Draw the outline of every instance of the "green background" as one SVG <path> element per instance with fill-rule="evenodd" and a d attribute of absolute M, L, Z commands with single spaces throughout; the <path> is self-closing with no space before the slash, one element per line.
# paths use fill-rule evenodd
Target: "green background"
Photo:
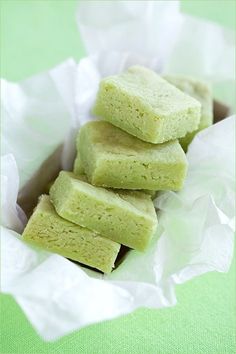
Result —
<path fill-rule="evenodd" d="M 222 354 L 236 353 L 236 278 L 234 262 L 228 274 L 208 273 L 185 284 L 177 287 L 177 295 L 178 303 L 175 307 L 161 310 L 141 309 L 127 316 L 87 327 L 53 343 L 45 343 L 37 335 L 14 300 L 9 296 L 1 294 L 1 326 L 0 353 L 43 353 L 122 354 L 177 354 L 199 354 L 203 353 Z M 33 74 L 51 67 L 69 57 L 80 58 L 86 54 L 78 33 L 75 21 L 75 11 L 78 1 L 70 0 L 39 1 L 35 0 L 6 0 L 1 2 L 1 76 L 10 80 L 21 80 Z M 232 29 L 235 25 L 235 16 L 236 10 L 235 1 L 226 0 L 222 1 L 195 1 L 182 1 L 181 7 L 184 12 L 220 23 Z"/>

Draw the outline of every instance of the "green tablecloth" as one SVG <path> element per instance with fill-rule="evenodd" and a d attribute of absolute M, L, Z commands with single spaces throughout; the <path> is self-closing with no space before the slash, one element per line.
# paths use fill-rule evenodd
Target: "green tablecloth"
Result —
<path fill-rule="evenodd" d="M 236 303 L 235 262 L 228 274 L 209 273 L 177 287 L 178 306 L 162 310 L 141 309 L 127 316 L 87 327 L 53 343 L 44 343 L 37 335 L 14 300 L 9 296 L 1 294 L 1 326 L 0 353 L 71 353 L 94 354 L 156 354 L 192 354 L 230 354 L 236 352 Z M 51 1 L 41 0 L 6 0 L 1 2 L 2 7 L 1 18 L 1 76 L 11 80 L 19 80 L 55 65 L 70 56 L 78 59 L 85 54 L 76 26 L 75 19 L 76 0 L 57 0 Z M 182 9 L 189 13 L 219 22 L 231 28 L 235 27 L 235 2 L 230 0 L 218 1 L 189 1 L 182 1 Z"/>

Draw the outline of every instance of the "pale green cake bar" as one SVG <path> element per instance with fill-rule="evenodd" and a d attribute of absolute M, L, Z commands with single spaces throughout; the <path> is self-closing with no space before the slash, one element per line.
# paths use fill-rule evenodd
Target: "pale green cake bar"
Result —
<path fill-rule="evenodd" d="M 151 199 L 154 200 L 156 198 L 158 191 L 150 190 L 140 190 L 143 192 L 151 196 Z"/>
<path fill-rule="evenodd" d="M 74 166 L 73 169 L 75 174 L 77 175 L 81 175 L 85 174 L 85 173 L 81 159 L 79 151 L 77 151 L 77 154 L 74 162 Z"/>
<path fill-rule="evenodd" d="M 133 66 L 121 74 L 104 78 L 100 83 L 96 101 L 93 109 L 93 113 L 98 116 L 133 135 L 145 141 L 153 143 L 160 143 L 182 137 L 188 133 L 197 129 L 200 120 L 201 104 L 196 100 L 175 87 L 162 78 L 153 71 L 141 66 Z"/>
<path fill-rule="evenodd" d="M 160 144 L 151 144 L 143 141 L 127 133 L 107 122 L 103 121 L 93 121 L 87 123 L 81 127 L 77 140 L 77 150 L 80 151 L 80 157 L 89 182 L 94 185 L 105 187 L 138 190 L 170 190 L 179 191 L 183 186 L 187 169 L 187 162 L 185 154 L 178 141 L 176 140 Z"/>
<path fill-rule="evenodd" d="M 79 151 L 77 151 L 77 155 L 75 160 L 74 163 L 74 174 L 78 176 L 86 175 L 85 174 L 85 173 L 81 159 Z M 157 191 L 151 190 L 141 190 L 141 191 L 150 195 L 152 199 L 156 199 L 155 198 L 157 194 Z"/>
<path fill-rule="evenodd" d="M 24 240 L 36 245 L 46 250 L 57 253 L 63 256 L 100 270 L 106 273 L 110 273 L 113 267 L 120 248 L 120 244 L 106 238 L 102 237 L 97 233 L 86 228 L 82 227 L 64 219 L 57 214 L 47 195 L 41 196 L 38 204 L 28 222 L 22 236 Z"/>
<path fill-rule="evenodd" d="M 188 76 L 176 75 L 165 75 L 164 78 L 173 85 L 180 89 L 182 91 L 193 97 L 198 100 L 201 104 L 202 108 L 201 109 L 201 117 L 199 125 L 197 129 L 190 133 L 186 134 L 186 136 L 179 139 L 181 145 L 186 152 L 188 146 L 191 142 L 195 135 L 200 131 L 208 127 L 213 124 L 213 101 L 212 92 L 210 86 L 206 82 Z"/>
<path fill-rule="evenodd" d="M 61 171 L 59 175 L 50 190 L 50 198 L 58 214 L 62 217 L 75 223 L 101 233 L 103 236 L 132 248 L 142 251 L 146 248 L 157 226 L 157 220 L 155 210 L 150 196 L 144 193 L 128 191 L 118 191 L 116 192 L 102 188 L 93 186 L 86 182 L 86 177 L 78 177 L 70 172 Z"/>

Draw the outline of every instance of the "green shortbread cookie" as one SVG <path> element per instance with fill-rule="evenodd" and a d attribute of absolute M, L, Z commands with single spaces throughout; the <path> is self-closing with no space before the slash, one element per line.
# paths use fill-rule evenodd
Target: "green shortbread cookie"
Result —
<path fill-rule="evenodd" d="M 85 174 L 85 172 L 81 159 L 79 151 L 77 151 L 76 160 L 75 158 L 74 165 L 74 173 L 77 175 L 81 175 Z"/>
<path fill-rule="evenodd" d="M 154 200 L 156 198 L 157 194 L 158 191 L 150 190 L 140 190 L 143 192 L 151 196 L 151 199 Z"/>
<path fill-rule="evenodd" d="M 187 169 L 187 162 L 185 154 L 178 141 L 176 140 L 160 144 L 153 144 L 142 141 L 107 122 L 103 121 L 93 121 L 85 124 L 80 130 L 77 141 L 77 150 L 80 151 L 80 157 L 86 174 L 90 183 L 94 185 L 106 187 L 137 190 L 141 189 L 152 190 L 170 190 L 179 191 L 183 186 Z M 76 166 L 74 171 L 77 173 Z"/>
<path fill-rule="evenodd" d="M 110 273 L 113 267 L 120 248 L 120 244 L 106 238 L 102 237 L 97 233 L 86 228 L 82 227 L 64 219 L 57 214 L 47 195 L 41 196 L 38 204 L 28 222 L 22 236 L 24 240 L 36 245 L 48 251 L 54 252 L 71 259 L 100 270 L 106 273 Z"/>
<path fill-rule="evenodd" d="M 212 92 L 210 86 L 205 82 L 191 77 L 179 75 L 167 75 L 163 77 L 173 85 L 177 87 L 177 88 L 198 100 L 202 105 L 200 122 L 198 128 L 192 132 L 185 135 L 185 137 L 179 139 L 181 145 L 186 152 L 188 146 L 191 142 L 195 135 L 200 131 L 208 127 L 213 124 L 213 101 Z"/>
<path fill-rule="evenodd" d="M 75 223 L 101 233 L 103 236 L 132 248 L 142 251 L 146 248 L 152 236 L 156 229 L 157 221 L 155 210 L 150 196 L 144 193 L 131 191 L 113 191 L 91 185 L 86 182 L 84 177 L 78 177 L 69 172 L 61 171 L 59 175 L 50 190 L 50 198 L 58 214 L 62 217 Z"/>
<path fill-rule="evenodd" d="M 196 130 L 200 122 L 201 104 L 196 100 L 175 87 L 159 76 L 153 71 L 141 66 L 133 66 L 126 71 L 119 75 L 111 76 L 103 79 L 100 84 L 95 105 L 93 109 L 93 113 L 98 116 L 133 135 L 145 141 L 153 143 L 160 143 L 182 137 L 187 133 Z"/>
<path fill-rule="evenodd" d="M 82 163 L 79 151 L 77 151 L 77 155 L 74 164 L 74 174 L 78 176 L 81 176 L 85 174 L 85 172 Z M 141 190 L 141 191 L 150 195 L 153 200 L 156 196 L 157 194 L 157 191 L 151 190 Z"/>

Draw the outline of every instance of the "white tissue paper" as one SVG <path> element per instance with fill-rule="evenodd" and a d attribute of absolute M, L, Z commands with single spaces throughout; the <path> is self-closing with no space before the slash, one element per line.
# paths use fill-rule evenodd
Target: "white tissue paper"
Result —
<path fill-rule="evenodd" d="M 180 1 L 111 1 L 81 0 L 77 15 L 77 22 L 88 53 L 93 54 L 99 51 L 125 51 L 156 58 L 158 71 L 166 73 L 183 74 L 200 77 L 212 82 L 214 91 L 215 97 L 231 106 L 235 105 L 235 32 L 199 18 L 189 16 L 180 12 Z"/>
<path fill-rule="evenodd" d="M 137 41 L 137 37 L 127 36 L 120 39 L 114 36 L 117 46 L 129 39 L 130 51 L 135 41 L 147 58 L 140 57 L 135 49 L 133 54 L 112 52 L 102 52 L 83 59 L 77 64 L 71 59 L 46 73 L 38 75 L 18 84 L 2 81 L 2 150 L 5 154 L 1 158 L 2 169 L 1 176 L 2 186 L 1 269 L 2 291 L 12 295 L 21 307 L 36 330 L 44 339 L 50 341 L 89 324 L 116 317 L 130 312 L 139 307 L 160 308 L 176 304 L 175 284 L 182 283 L 196 276 L 209 271 L 227 272 L 231 263 L 233 252 L 234 184 L 234 117 L 230 117 L 199 133 L 192 142 L 188 152 L 189 169 L 184 189 L 180 193 L 162 192 L 155 201 L 159 222 L 158 230 L 145 254 L 130 249 L 120 266 L 109 275 L 104 275 L 77 265 L 62 257 L 33 247 L 22 241 L 20 234 L 26 222 L 25 214 L 16 203 L 18 191 L 29 181 L 42 164 L 60 144 L 64 143 L 61 162 L 63 168 L 71 169 L 75 147 L 74 137 L 80 126 L 90 119 L 94 119 L 89 112 L 94 102 L 99 82 L 102 77 L 119 72 L 133 64 L 142 64 L 160 72 L 171 51 L 165 46 L 165 55 L 161 60 L 163 41 L 157 45 L 158 52 L 154 52 L 155 42 L 151 32 L 158 34 L 167 23 L 156 14 L 158 31 L 154 32 L 156 22 L 148 22 L 146 18 L 152 18 L 154 9 L 157 5 L 152 2 L 139 2 L 133 7 L 127 2 L 113 2 L 117 12 L 108 4 L 106 15 L 101 23 L 102 12 L 96 12 L 96 18 L 91 16 L 91 2 L 83 3 L 81 11 L 85 23 L 82 33 L 89 49 L 95 48 L 95 42 L 100 43 L 97 49 L 104 49 L 109 46 L 109 38 L 104 31 L 105 27 L 118 35 L 114 28 L 122 26 L 126 30 L 134 28 L 138 31 L 139 26 L 148 25 L 146 35 L 139 40 L 144 41 L 142 46 Z M 160 15 L 164 13 L 167 22 L 169 13 L 174 24 L 179 24 L 176 2 L 156 2 L 159 6 Z M 216 67 L 211 76 L 228 79 L 232 69 L 226 66 L 224 70 Z M 100 26 L 101 30 L 96 41 L 91 33 Z M 144 38 L 149 39 L 151 44 L 146 48 Z M 201 64 L 201 70 L 205 70 L 205 59 Z M 228 45 L 223 41 L 222 46 Z"/>

